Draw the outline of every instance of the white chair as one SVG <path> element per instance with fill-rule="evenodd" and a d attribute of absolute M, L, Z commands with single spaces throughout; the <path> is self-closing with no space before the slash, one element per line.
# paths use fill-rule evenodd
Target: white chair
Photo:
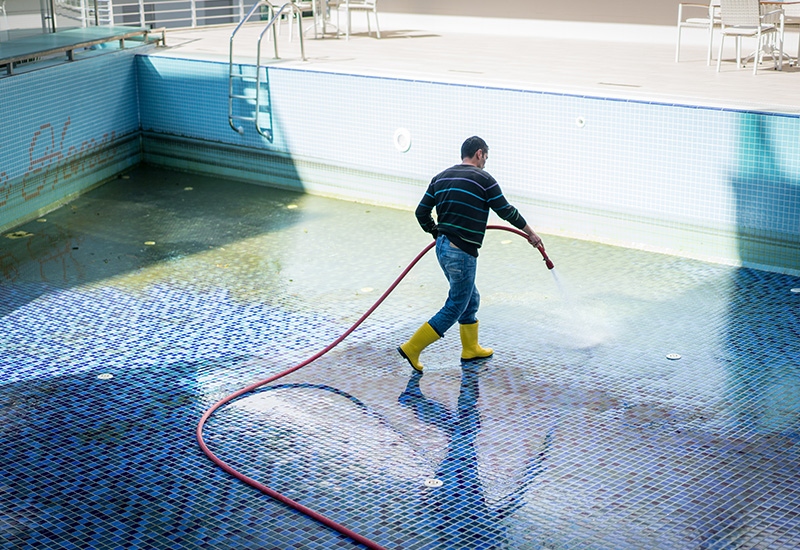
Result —
<path fill-rule="evenodd" d="M 275 26 L 277 30 L 278 36 L 280 36 L 281 30 L 281 22 L 286 21 L 289 26 L 289 41 L 293 40 L 294 28 L 297 23 L 297 19 L 301 17 L 297 10 L 293 9 L 287 9 L 282 12 L 280 20 L 276 22 Z M 301 12 L 313 12 L 316 7 L 313 0 L 291 0 L 291 3 L 295 5 Z M 277 0 L 275 0 L 274 5 L 271 4 L 269 8 L 269 16 L 271 20 L 275 13 L 285 2 L 282 3 Z"/>
<path fill-rule="evenodd" d="M 762 3 L 766 10 L 771 10 L 782 9 L 784 13 L 784 30 L 790 28 L 798 33 L 798 46 L 797 55 L 793 63 L 796 66 L 800 64 L 800 2 L 796 1 L 790 2 Z"/>
<path fill-rule="evenodd" d="M 741 37 L 756 37 L 756 49 L 752 55 L 754 65 L 753 74 L 757 74 L 757 68 L 766 49 L 770 54 L 777 69 L 782 70 L 783 52 L 783 33 L 784 17 L 783 10 L 779 9 L 762 14 L 759 0 L 720 0 L 721 31 L 721 36 L 717 66 L 717 73 L 720 69 L 725 36 L 732 36 L 736 38 L 736 50 L 737 66 L 743 66 L 741 58 Z"/>
<path fill-rule="evenodd" d="M 292 0 L 292 2 L 302 13 L 313 12 L 315 11 L 316 7 L 315 3 L 311 0 L 306 1 L 304 0 Z M 293 21 L 294 21 L 298 18 L 302 18 L 301 14 L 292 9 L 291 15 L 289 17 L 290 31 L 290 35 L 289 39 L 292 40 L 294 25 Z"/>
<path fill-rule="evenodd" d="M 687 28 L 707 29 L 708 35 L 707 65 L 711 65 L 713 44 L 713 29 L 721 25 L 721 20 L 719 16 L 719 0 L 712 0 L 708 4 L 688 3 L 679 3 L 678 13 L 677 36 L 676 53 L 675 62 L 679 62 L 681 34 L 682 29 Z M 704 16 L 700 17 L 687 17 L 685 12 L 696 12 L 699 16 L 700 10 L 705 11 Z"/>
<path fill-rule="evenodd" d="M 366 13 L 367 19 L 368 34 L 371 35 L 370 21 L 370 12 L 374 14 L 377 38 L 381 37 L 379 28 L 377 6 L 378 0 L 329 0 L 328 5 L 331 6 L 336 5 L 337 9 L 337 26 L 339 21 L 339 14 L 340 10 L 344 9 L 346 13 L 347 19 L 346 37 L 348 40 L 351 33 L 351 12 L 356 11 L 361 11 Z"/>

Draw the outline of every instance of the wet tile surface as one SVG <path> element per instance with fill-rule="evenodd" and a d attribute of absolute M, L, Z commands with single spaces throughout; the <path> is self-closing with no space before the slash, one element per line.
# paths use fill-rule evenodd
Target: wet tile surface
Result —
<path fill-rule="evenodd" d="M 206 441 L 215 453 L 238 470 L 389 549 L 670 549 L 797 548 L 800 544 L 800 442 L 798 434 L 800 379 L 800 282 L 797 278 L 545 236 L 555 276 L 520 238 L 503 232 L 489 233 L 479 263 L 481 342 L 496 349 L 492 359 L 462 367 L 457 330 L 424 351 L 425 375 L 415 375 L 393 350 L 443 302 L 446 285 L 430 253 L 375 313 L 342 344 L 312 364 L 221 408 L 206 425 Z M 204 410 L 233 391 L 287 369 L 326 347 L 360 317 L 428 242 L 410 213 L 146 168 L 142 168 L 36 220 L 0 236 L 0 341 L 0 548 L 352 548 L 355 543 L 246 486 L 218 469 L 199 451 L 193 433 Z"/>

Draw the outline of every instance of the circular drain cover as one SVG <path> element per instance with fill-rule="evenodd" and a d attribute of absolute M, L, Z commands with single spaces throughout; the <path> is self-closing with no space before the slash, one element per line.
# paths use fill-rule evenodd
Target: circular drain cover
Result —
<path fill-rule="evenodd" d="M 110 373 L 103 373 L 99 375 L 98 374 L 97 378 L 103 380 L 108 380 L 113 378 L 113 375 Z"/>
<path fill-rule="evenodd" d="M 428 487 L 434 487 L 432 488 L 440 487 L 443 485 L 443 481 L 434 478 L 430 478 L 430 479 L 425 480 L 424 484 Z"/>
<path fill-rule="evenodd" d="M 672 360 L 677 360 L 681 358 L 681 355 L 676 353 L 671 353 L 666 355 L 666 358 Z"/>

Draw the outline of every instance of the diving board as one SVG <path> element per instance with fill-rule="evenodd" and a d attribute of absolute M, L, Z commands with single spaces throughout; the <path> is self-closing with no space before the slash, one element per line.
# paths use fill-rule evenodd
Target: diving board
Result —
<path fill-rule="evenodd" d="M 25 37 L 15 40 L 0 43 L 0 67 L 5 66 L 8 75 L 14 74 L 14 67 L 17 63 L 35 58 L 49 56 L 60 53 L 65 53 L 69 61 L 73 61 L 75 50 L 89 47 L 99 44 L 119 40 L 121 49 L 125 47 L 125 40 L 130 38 L 141 37 L 147 42 L 151 33 L 160 33 L 161 37 L 156 37 L 156 42 L 164 43 L 164 29 L 151 29 L 131 27 L 104 27 L 95 27 L 77 28 Z"/>

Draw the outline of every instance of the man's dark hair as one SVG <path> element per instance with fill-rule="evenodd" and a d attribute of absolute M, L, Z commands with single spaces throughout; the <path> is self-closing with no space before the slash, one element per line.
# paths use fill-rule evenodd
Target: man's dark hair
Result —
<path fill-rule="evenodd" d="M 484 140 L 477 136 L 472 136 L 463 142 L 461 149 L 461 159 L 472 158 L 478 150 L 482 150 L 486 153 L 488 153 L 488 146 Z"/>

